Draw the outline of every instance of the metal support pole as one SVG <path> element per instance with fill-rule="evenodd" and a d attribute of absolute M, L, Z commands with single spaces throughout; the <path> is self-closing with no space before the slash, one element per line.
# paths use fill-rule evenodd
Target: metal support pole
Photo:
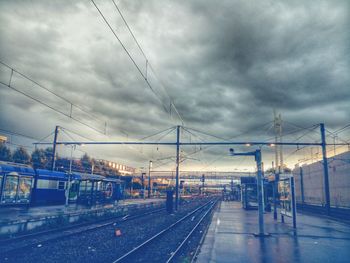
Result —
<path fill-rule="evenodd" d="M 145 173 L 142 172 L 141 175 L 141 182 L 142 186 L 141 184 L 142 194 L 142 198 L 145 198 L 145 192 L 144 181 L 144 177 Z"/>
<path fill-rule="evenodd" d="M 274 220 L 277 220 L 277 183 L 276 176 L 275 174 L 275 179 L 273 183 L 273 205 L 274 209 L 273 216 Z"/>
<path fill-rule="evenodd" d="M 151 196 L 151 171 L 152 161 L 149 161 L 149 169 L 148 184 L 148 198 L 152 197 Z"/>
<path fill-rule="evenodd" d="M 290 179 L 291 190 L 292 198 L 292 208 L 293 224 L 293 228 L 296 229 L 296 207 L 295 194 L 294 179 L 292 176 Z"/>
<path fill-rule="evenodd" d="M 321 141 L 323 160 L 324 178 L 324 182 L 325 200 L 326 198 L 325 202 L 326 214 L 329 215 L 330 213 L 330 197 L 329 182 L 328 163 L 327 157 L 326 146 L 325 130 L 324 123 L 321 123 L 320 126 L 321 137 Z"/>
<path fill-rule="evenodd" d="M 68 206 L 69 202 L 69 196 L 71 185 L 71 179 L 72 169 L 73 153 L 73 147 L 72 145 L 71 150 L 70 162 L 69 171 L 68 180 L 67 187 L 66 200 L 65 205 Z"/>
<path fill-rule="evenodd" d="M 131 176 L 131 182 L 130 193 L 132 199 L 133 197 L 133 176 Z"/>
<path fill-rule="evenodd" d="M 300 179 L 301 195 L 301 200 L 303 206 L 305 201 L 304 190 L 303 175 L 303 169 L 304 168 L 300 167 Z"/>
<path fill-rule="evenodd" d="M 56 145 L 57 139 L 59 128 L 59 126 L 56 126 L 55 129 L 54 139 L 53 144 L 52 159 L 51 168 L 52 172 L 55 168 L 55 164 L 56 150 Z"/>
<path fill-rule="evenodd" d="M 204 193 L 205 180 L 205 176 L 203 173 L 202 178 L 202 182 L 201 195 L 205 194 Z"/>
<path fill-rule="evenodd" d="M 274 163 L 272 160 L 272 166 L 274 173 L 274 179 L 272 187 L 273 187 L 273 211 L 274 209 L 273 216 L 274 220 L 277 220 L 277 190 L 278 192 L 277 188 L 278 184 L 277 186 L 277 173 L 275 165 L 274 167 Z"/>
<path fill-rule="evenodd" d="M 264 219 L 263 202 L 263 198 L 262 194 L 263 194 L 262 188 L 263 186 L 262 182 L 263 180 L 262 176 L 261 157 L 261 150 L 259 149 L 255 151 L 255 158 L 257 165 L 257 186 L 258 202 L 259 222 L 259 231 L 258 236 L 263 236 L 265 235 L 264 230 Z"/>
<path fill-rule="evenodd" d="M 178 124 L 177 129 L 177 133 L 176 150 L 176 181 L 175 198 L 175 210 L 178 210 L 179 196 L 179 164 L 180 142 L 180 127 Z"/>

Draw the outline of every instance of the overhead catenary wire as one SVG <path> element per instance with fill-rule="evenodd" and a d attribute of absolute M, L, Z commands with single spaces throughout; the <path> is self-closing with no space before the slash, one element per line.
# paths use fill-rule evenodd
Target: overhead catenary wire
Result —
<path fill-rule="evenodd" d="M 88 137 L 80 134 L 67 128 L 61 126 L 59 127 L 63 130 L 65 130 L 76 135 L 80 137 L 91 141 L 95 141 L 95 140 Z"/>
<path fill-rule="evenodd" d="M 104 133 L 102 131 L 76 118 L 48 104 L 43 101 L 32 96 L 20 90 L 9 84 L 0 81 L 0 85 L 1 84 L 23 95 L 33 100 L 42 105 L 47 107 L 52 110 L 81 124 L 87 127 L 100 133 Z"/>
<path fill-rule="evenodd" d="M 40 139 L 31 136 L 25 135 L 21 133 L 15 132 L 8 130 L 0 128 L 0 132 L 1 131 L 7 134 L 18 136 L 30 139 L 32 140 L 36 140 L 36 141 Z"/>
<path fill-rule="evenodd" d="M 333 134 L 338 134 L 350 128 L 350 123 L 341 128 L 332 132 L 328 131 Z"/>
<path fill-rule="evenodd" d="M 112 0 L 113 3 L 115 7 L 122 19 L 132 37 L 143 56 L 146 62 L 146 79 L 147 77 L 147 67 L 149 67 L 161 85 L 161 86 L 170 100 L 170 112 L 171 110 L 171 105 L 173 106 L 175 111 L 179 118 L 182 124 L 183 125 L 184 125 L 184 121 L 171 97 L 167 91 L 163 83 L 158 76 L 155 71 L 149 60 L 138 41 L 136 38 L 135 34 L 134 34 L 126 20 L 120 9 L 116 3 L 115 0 Z"/>
<path fill-rule="evenodd" d="M 79 123 L 96 131 L 100 133 L 102 133 L 101 131 L 92 126 L 81 121 L 76 118 L 69 115 L 62 111 L 57 109 L 42 101 L 32 96 L 17 89 L 12 86 L 7 85 L 7 84 L 0 81 L 0 85 L 1 84 L 23 95 L 49 108 L 54 111 L 63 115 Z"/>
<path fill-rule="evenodd" d="M 174 126 L 170 127 L 166 129 L 155 133 L 147 136 L 140 139 L 139 140 L 139 141 L 143 141 L 144 140 L 155 136 L 163 133 L 169 130 L 173 131 L 176 127 L 177 126 Z"/>
<path fill-rule="evenodd" d="M 339 140 L 343 142 L 348 142 L 342 138 L 337 134 L 340 134 L 336 131 L 334 132 L 327 130 L 329 129 L 325 129 L 328 134 L 334 139 L 335 139 Z M 346 129 L 343 130 L 339 132 L 342 132 L 346 130 Z"/>
<path fill-rule="evenodd" d="M 212 147 L 211 145 L 204 147 L 200 147 L 198 150 L 196 149 L 192 152 L 185 155 L 187 157 L 195 154 L 200 153 Z M 231 140 L 235 138 L 245 134 L 252 130 L 252 129 L 245 131 L 238 134 L 230 138 L 229 140 Z M 194 136 L 199 138 L 200 140 L 204 141 L 206 141 L 197 135 L 193 133 L 188 130 L 190 128 L 187 128 L 183 127 L 184 131 L 185 130 Z M 274 121 L 270 121 L 261 125 L 259 125 L 255 127 L 256 129 L 260 128 L 261 129 L 269 124 L 270 124 Z M 210 134 L 206 133 L 205 135 L 218 138 L 219 139 L 225 140 L 225 139 L 220 137 L 214 136 Z M 198 133 L 198 132 L 203 134 L 204 133 L 200 131 L 196 131 L 195 129 L 192 129 L 193 131 Z"/>
<path fill-rule="evenodd" d="M 101 119 L 82 107 L 74 103 L 70 100 L 55 92 L 41 84 L 37 81 L 33 79 L 25 74 L 10 66 L 6 63 L 0 60 L 0 64 L 1 64 L 11 70 L 11 75 L 9 80 L 9 84 L 7 85 L 4 83 L 1 84 L 8 86 L 8 87 L 11 86 L 14 71 L 16 73 L 27 80 L 31 82 L 37 86 L 53 95 L 58 98 L 66 102 L 72 106 L 71 110 L 70 115 L 72 115 L 73 107 L 78 109 L 86 114 L 90 117 L 97 121 L 102 123 Z"/>
<path fill-rule="evenodd" d="M 5 144 L 13 145 L 13 146 L 26 148 L 31 149 L 36 148 L 32 145 L 28 145 L 18 144 L 11 142 L 5 142 Z"/>
<path fill-rule="evenodd" d="M 167 108 L 167 107 L 159 96 L 154 89 L 143 72 L 142 71 L 139 66 L 131 55 L 129 51 L 127 49 L 124 44 L 118 36 L 115 31 L 110 24 L 100 9 L 93 0 L 90 0 L 93 4 L 102 18 L 105 23 L 108 27 L 114 36 L 118 41 L 127 55 L 130 59 L 146 83 L 149 88 L 158 100 L 162 105 L 164 109 L 168 114 L 169 112 Z"/>

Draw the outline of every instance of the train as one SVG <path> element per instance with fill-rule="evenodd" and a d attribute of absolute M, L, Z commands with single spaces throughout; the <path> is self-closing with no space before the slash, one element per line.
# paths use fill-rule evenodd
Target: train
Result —
<path fill-rule="evenodd" d="M 105 176 L 94 174 L 79 173 L 77 172 L 70 173 L 40 169 L 35 169 L 30 166 L 21 164 L 5 162 L 0 162 L 0 206 L 15 206 L 56 205 L 60 205 L 68 203 L 74 203 L 86 205 L 91 205 L 116 202 L 123 197 L 124 188 L 123 181 L 114 176 Z"/>

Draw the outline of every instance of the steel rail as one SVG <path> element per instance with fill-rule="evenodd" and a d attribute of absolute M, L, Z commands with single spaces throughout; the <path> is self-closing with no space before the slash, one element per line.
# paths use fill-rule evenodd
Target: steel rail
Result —
<path fill-rule="evenodd" d="M 198 211 L 204 208 L 214 201 L 212 200 L 210 200 L 210 201 L 192 211 L 187 214 L 178 220 L 174 223 L 173 223 L 169 226 L 159 232 L 139 245 L 120 257 L 114 261 L 113 262 L 113 263 L 124 262 L 122 261 L 126 259 L 131 255 L 132 255 L 136 252 L 162 235 L 172 229 L 180 223 L 182 222 Z"/>
<path fill-rule="evenodd" d="M 109 218 L 98 221 L 91 222 L 87 222 L 66 227 L 43 231 L 38 232 L 7 239 L 1 240 L 0 239 L 0 243 L 12 243 L 16 241 L 22 240 L 26 238 L 33 238 L 47 234 L 54 234 L 62 232 L 62 235 L 53 237 L 43 240 L 36 241 L 29 244 L 26 244 L 22 246 L 11 248 L 6 251 L 2 250 L 3 253 L 9 253 L 15 251 L 21 250 L 26 248 L 53 241 L 72 236 L 77 234 L 84 233 L 95 230 L 118 223 L 122 223 L 156 213 L 160 212 L 165 211 L 165 207 L 160 209 L 156 209 L 143 213 L 132 215 L 123 215 Z M 90 226 L 92 227 L 88 227 L 79 231 L 75 229 L 81 227 Z M 113 220 L 112 222 L 102 223 L 104 224 L 99 224 L 99 222 L 109 221 Z M 0 248 L 4 249 L 6 246 L 1 246 Z M 66 232 L 72 229 L 75 231 Z M 116 220 L 120 218 L 122 220 Z M 99 225 L 95 225 L 94 227 L 94 223 Z"/>
<path fill-rule="evenodd" d="M 184 245 L 197 229 L 204 219 L 208 214 L 208 213 L 212 211 L 213 207 L 217 204 L 217 199 L 209 208 L 196 224 L 185 238 L 177 248 L 171 255 L 166 262 L 167 263 L 172 262 Z"/>

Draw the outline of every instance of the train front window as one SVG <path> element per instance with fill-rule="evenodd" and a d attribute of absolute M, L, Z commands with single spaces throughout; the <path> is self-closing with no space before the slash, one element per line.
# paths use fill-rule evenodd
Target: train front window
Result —
<path fill-rule="evenodd" d="M 30 197 L 32 184 L 32 178 L 30 177 L 21 177 L 20 179 L 19 177 L 18 195 L 18 202 L 23 202 L 27 203 L 30 201 Z"/>
<path fill-rule="evenodd" d="M 5 179 L 4 189 L 2 198 L 2 202 L 5 203 L 11 203 L 16 201 L 18 185 L 18 176 L 7 175 Z"/>

